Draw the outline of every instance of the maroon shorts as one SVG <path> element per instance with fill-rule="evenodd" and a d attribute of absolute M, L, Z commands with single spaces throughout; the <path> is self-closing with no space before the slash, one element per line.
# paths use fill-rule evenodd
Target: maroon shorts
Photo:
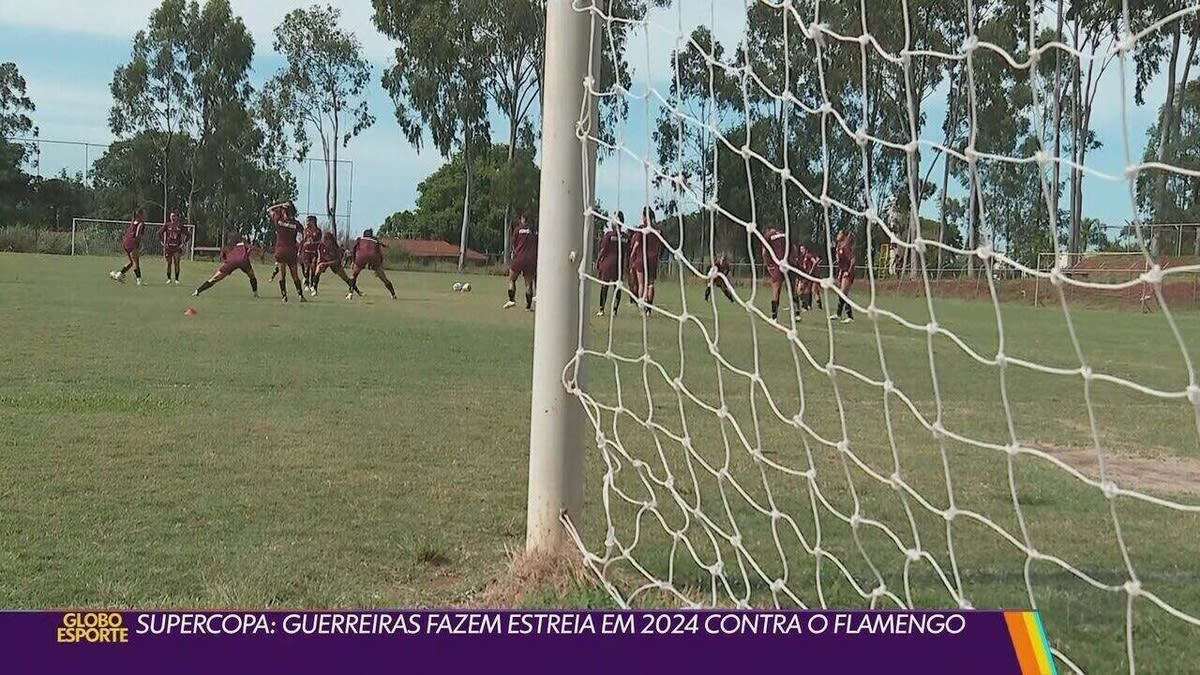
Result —
<path fill-rule="evenodd" d="M 528 257 L 514 258 L 510 266 L 510 275 L 520 275 L 526 278 L 535 278 L 537 265 L 536 260 Z"/>
<path fill-rule="evenodd" d="M 310 262 L 314 262 L 317 260 L 318 252 L 317 250 L 309 250 L 301 249 L 299 256 L 300 261 L 307 263 Z"/>
<path fill-rule="evenodd" d="M 783 284 L 785 277 L 785 273 L 781 268 L 775 267 L 768 267 L 768 275 L 772 284 Z"/>
<path fill-rule="evenodd" d="M 253 275 L 250 259 L 246 258 L 239 261 L 229 261 L 223 262 L 219 269 L 220 273 L 227 276 L 238 270 L 242 271 L 249 276 Z"/>
<path fill-rule="evenodd" d="M 140 246 L 138 241 L 127 239 L 123 241 L 123 251 L 127 254 L 132 254 L 139 251 Z"/>
<path fill-rule="evenodd" d="M 368 269 L 374 271 L 381 269 L 383 265 L 382 255 L 356 255 L 354 261 L 354 266 L 361 269 Z"/>
<path fill-rule="evenodd" d="M 642 277 L 645 281 L 645 283 L 650 284 L 655 282 L 657 278 L 658 264 L 657 260 L 646 262 L 642 260 L 637 260 L 632 262 L 630 269 L 631 276 Z"/>
<path fill-rule="evenodd" d="M 851 269 L 851 270 L 839 272 L 838 279 L 839 284 L 844 283 L 849 284 L 853 284 L 856 278 L 855 270 Z"/>
<path fill-rule="evenodd" d="M 274 255 L 276 262 L 285 265 L 291 266 L 297 264 L 298 258 L 298 254 L 296 249 L 276 249 Z"/>
<path fill-rule="evenodd" d="M 164 257 L 171 257 L 181 255 L 182 249 L 178 247 L 169 247 L 164 249 Z"/>

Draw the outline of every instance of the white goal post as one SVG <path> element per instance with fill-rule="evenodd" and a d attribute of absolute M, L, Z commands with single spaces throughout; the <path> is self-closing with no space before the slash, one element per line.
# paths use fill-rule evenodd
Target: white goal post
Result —
<path fill-rule="evenodd" d="M 72 219 L 70 255 L 123 255 L 122 242 L 125 229 L 131 222 L 121 220 L 88 218 L 77 218 Z M 145 255 L 162 255 L 162 248 L 157 236 L 163 222 L 146 222 L 140 250 Z M 195 226 L 191 224 L 183 224 L 184 229 L 189 233 L 185 251 L 188 259 L 193 260 L 196 248 Z"/>
<path fill-rule="evenodd" d="M 571 549 L 617 606 L 1033 609 L 1043 613 L 1058 669 L 1183 670 L 1200 660 L 1200 536 L 1200 392 L 1193 316 L 1179 316 L 1200 269 L 1198 260 L 1165 261 L 1151 249 L 1153 225 L 1139 229 L 1127 264 L 1079 266 L 1064 244 L 1115 197 L 1130 214 L 1147 209 L 1139 177 L 1200 180 L 1200 170 L 1143 146 L 1147 129 L 1130 126 L 1134 81 L 1144 84 L 1148 42 L 1199 33 L 1200 4 L 1129 6 L 1083 27 L 1083 0 L 955 3 L 800 0 L 671 0 L 661 3 L 547 0 L 541 160 L 537 315 L 534 332 L 526 548 L 532 553 Z M 600 272 L 594 249 L 618 213 L 638 237 L 662 237 L 674 274 Z M 1115 151 L 1103 161 L 1058 137 L 1078 95 L 1063 81 L 1093 67 L 1116 78 L 1084 97 L 1111 112 L 1076 130 Z M 1153 315 L 1091 306 L 1094 294 L 1133 291 Z M 733 248 L 750 275 L 734 285 L 710 262 Z M 820 258 L 815 268 L 770 251 L 781 238 L 791 252 L 806 243 Z M 620 42 L 630 73 L 605 73 L 619 58 L 601 54 Z M 667 203 L 674 217 L 642 220 L 640 213 Z M 859 276 L 837 273 L 853 257 Z M 613 14 L 648 5 L 643 16 Z M 938 273 L 961 263 L 961 276 Z"/>

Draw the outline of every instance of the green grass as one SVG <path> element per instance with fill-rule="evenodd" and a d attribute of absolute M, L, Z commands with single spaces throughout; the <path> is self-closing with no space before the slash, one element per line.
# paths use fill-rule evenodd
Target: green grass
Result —
<path fill-rule="evenodd" d="M 533 319 L 522 311 L 501 312 L 502 279 L 475 276 L 471 295 L 453 294 L 450 275 L 393 273 L 401 299 L 393 304 L 374 279 L 363 279 L 367 299 L 347 303 L 331 277 L 315 302 L 281 304 L 264 278 L 264 299 L 252 300 L 244 279 L 236 275 L 196 300 L 187 296 L 213 266 L 184 264 L 184 286 L 162 286 L 157 259 L 146 263 L 149 287 L 120 286 L 104 278 L 114 259 L 0 256 L 0 577 L 3 606 L 405 606 L 466 603 L 500 574 L 523 538 Z M 609 510 L 616 539 L 640 565 L 698 601 L 713 601 L 714 578 L 703 566 L 724 560 L 716 601 L 794 604 L 759 577 L 785 578 L 788 591 L 808 606 L 866 603 L 833 560 L 868 591 L 881 581 L 903 601 L 931 607 L 954 604 L 937 569 L 977 607 L 1028 607 L 1026 572 L 1053 644 L 1090 672 L 1125 671 L 1125 594 L 1095 588 L 1052 562 L 1035 561 L 975 518 L 945 521 L 914 498 L 875 479 L 895 472 L 935 510 L 954 504 L 1107 585 L 1128 580 L 1112 514 L 1143 587 L 1190 616 L 1200 615 L 1200 517 L 1125 497 L 1113 501 L 1041 458 L 936 439 L 899 398 L 841 372 L 832 378 L 807 360 L 835 363 L 881 380 L 880 344 L 891 380 L 927 421 L 937 420 L 960 437 L 1004 445 L 1011 436 L 1096 475 L 1084 380 L 1010 366 L 1003 375 L 1014 429 L 1004 413 L 999 370 L 968 357 L 951 341 L 882 321 L 832 327 L 813 314 L 797 327 L 797 343 L 722 298 L 716 317 L 696 286 L 685 297 L 694 321 L 640 320 L 630 312 L 588 322 L 589 348 L 642 362 L 587 356 L 587 391 L 616 461 Z M 1166 400 L 1095 380 L 1088 393 L 1112 481 L 1181 504 L 1200 504 L 1197 411 L 1184 399 Z M 1094 370 L 1165 390 L 1182 391 L 1189 381 L 1181 352 L 1161 315 L 1079 309 L 1071 315 L 1086 358 Z M 1066 369 L 1080 366 L 1061 310 L 1002 305 L 1005 354 Z M 1198 631 L 1142 597 L 1133 603 L 1134 643 L 1140 671 L 1173 672 L 1194 667 Z M 997 353 L 1000 333 L 991 303 L 935 299 L 936 320 L 986 358 Z M 604 456 L 589 442 L 584 540 L 592 553 L 605 554 Z M 930 320 L 922 299 L 879 297 L 877 304 L 920 325 Z M 639 587 L 641 574 L 614 548 L 610 576 L 624 594 Z M 1200 359 L 1200 316 L 1177 316 L 1192 359 Z M 568 599 L 534 594 L 536 604 L 606 603 L 594 589 L 577 588 Z M 678 315 L 683 307 L 677 282 L 662 283 L 659 304 Z M 910 564 L 887 533 L 916 548 L 929 557 Z M 866 523 L 855 531 L 845 521 L 856 506 Z M 731 415 L 724 422 L 706 409 L 724 402 Z M 701 324 L 715 343 L 724 363 L 711 356 Z M 774 522 L 750 503 L 788 515 Z M 848 454 L 822 443 L 849 438 Z M 737 530 L 741 551 L 721 536 Z M 682 536 L 675 548 L 662 522 Z M 733 369 L 761 374 L 756 385 Z M 690 453 L 670 435 L 692 439 Z M 744 445 L 764 450 L 760 464 Z"/>

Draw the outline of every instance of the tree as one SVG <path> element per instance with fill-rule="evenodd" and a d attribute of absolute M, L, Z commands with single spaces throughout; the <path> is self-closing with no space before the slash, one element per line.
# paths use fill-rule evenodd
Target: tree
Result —
<path fill-rule="evenodd" d="M 463 157 L 458 167 L 465 172 L 461 197 L 461 241 L 469 241 L 469 228 L 474 177 L 472 172 L 475 149 L 488 143 L 490 135 L 487 107 L 490 64 L 488 50 L 480 48 L 475 39 L 486 26 L 488 0 L 373 0 L 375 24 L 381 32 L 395 41 L 394 61 L 383 76 L 383 85 L 393 100 L 396 118 L 408 141 L 415 147 L 420 148 L 427 132 L 438 152 L 446 159 L 456 152 Z M 465 268 L 465 246 L 460 253 L 459 270 Z"/>
<path fill-rule="evenodd" d="M 286 65 L 265 85 L 263 106 L 273 124 L 289 127 L 300 156 L 306 156 L 311 148 L 311 134 L 315 134 L 321 145 L 326 178 L 326 210 L 330 226 L 336 234 L 339 148 L 348 146 L 351 140 L 374 123 L 365 94 L 371 75 L 371 67 L 361 54 L 361 46 L 356 36 L 339 28 L 341 11 L 333 6 L 315 5 L 307 9 L 297 9 L 288 13 L 274 32 L 274 49 L 286 58 Z"/>
<path fill-rule="evenodd" d="M 17 137 L 32 138 L 37 136 L 38 131 L 28 113 L 34 112 L 36 108 L 32 100 L 26 95 L 26 84 L 15 63 L 0 63 L 0 222 L 10 222 L 25 205 L 28 198 L 29 176 L 21 169 L 27 160 L 36 150 L 36 146 L 8 140 Z"/>
<path fill-rule="evenodd" d="M 1148 129 L 1143 161 L 1149 162 L 1164 156 L 1160 144 L 1165 137 L 1172 143 L 1170 154 L 1172 166 L 1188 171 L 1200 171 L 1200 81 L 1192 81 L 1183 86 L 1173 101 L 1166 102 L 1160 108 L 1158 122 Z M 1160 169 L 1146 169 L 1139 173 L 1137 181 L 1137 205 L 1142 222 L 1160 223 L 1200 223 L 1200 190 L 1194 177 Z M 1200 255 L 1200 238 L 1193 227 L 1185 236 L 1192 236 L 1193 255 Z M 1156 232 L 1150 242 L 1156 255 L 1161 247 L 1163 232 Z M 1167 137 L 1162 132 L 1163 124 L 1173 124 L 1177 129 Z"/>
<path fill-rule="evenodd" d="M 189 186 L 187 162 L 193 151 L 195 140 L 186 134 L 175 132 L 172 139 L 163 138 L 165 131 L 144 131 L 111 144 L 93 164 L 91 177 L 96 196 L 94 212 L 100 217 L 127 220 L 138 206 L 155 203 L 157 198 L 162 197 L 165 203 L 185 203 Z M 147 213 L 148 220 L 158 220 L 164 214 L 160 211 Z M 167 154 L 161 153 L 163 147 L 173 147 L 177 151 Z"/>
<path fill-rule="evenodd" d="M 376 233 L 382 237 L 390 237 L 420 239 L 430 239 L 433 235 L 432 228 L 423 227 L 415 212 L 411 210 L 402 210 L 394 213 L 386 218 L 383 224 L 376 229 Z"/>
<path fill-rule="evenodd" d="M 416 212 L 411 216 L 405 234 L 409 237 L 443 239 L 452 243 L 462 243 L 461 231 L 456 225 L 460 217 L 461 200 L 467 174 L 475 184 L 477 197 L 471 202 L 468 247 L 491 254 L 504 250 L 506 194 L 529 194 L 528 200 L 518 207 L 535 213 L 538 206 L 537 191 L 540 180 L 540 171 L 533 160 L 533 149 L 524 147 L 517 150 L 511 163 L 507 158 L 510 150 L 504 144 L 495 144 L 472 155 L 473 166 L 469 172 L 462 166 L 466 156 L 461 153 L 453 155 L 450 160 L 419 184 Z"/>
<path fill-rule="evenodd" d="M 519 142 L 532 146 L 535 133 L 530 122 L 533 106 L 540 101 L 539 73 L 544 53 L 544 0 L 496 0 L 484 5 L 486 42 L 489 46 L 489 67 L 488 88 L 491 99 L 508 120 L 508 162 L 513 163 Z M 504 217 L 504 262 L 508 262 L 511 256 L 509 232 L 512 206 L 518 195 L 508 194 Z"/>

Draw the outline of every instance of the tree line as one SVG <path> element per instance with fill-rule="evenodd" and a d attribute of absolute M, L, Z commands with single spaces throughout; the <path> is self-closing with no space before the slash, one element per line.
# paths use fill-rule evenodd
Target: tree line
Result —
<path fill-rule="evenodd" d="M 888 242 L 887 232 L 846 211 L 873 208 L 901 241 L 933 240 L 927 265 L 977 267 L 978 260 L 946 251 L 990 243 L 1029 267 L 1057 241 L 1068 252 L 1137 245 L 1132 227 L 1113 240 L 1100 222 L 1084 217 L 1084 167 L 1101 145 L 1093 120 L 1104 77 L 1114 75 L 1126 4 L 1131 29 L 1142 34 L 1131 54 L 1134 101 L 1143 106 L 1151 82 L 1165 82 L 1166 95 L 1144 145 L 1142 160 L 1184 170 L 1145 169 L 1137 177 L 1137 217 L 1146 222 L 1200 221 L 1193 137 L 1200 128 L 1200 84 L 1192 79 L 1200 24 L 1194 12 L 1160 23 L 1184 7 L 1184 0 L 1041 0 L 1035 3 L 977 0 L 968 12 L 958 0 L 914 0 L 901 4 L 821 0 L 822 40 L 809 39 L 795 16 L 816 16 L 816 0 L 797 0 L 790 9 L 754 1 L 747 6 L 747 31 L 735 46 L 715 41 L 711 26 L 698 26 L 670 56 L 668 98 L 653 125 L 656 203 L 664 228 L 689 257 L 700 259 L 719 248 L 745 260 L 758 252 L 743 224 L 787 226 L 794 238 L 825 246 L 826 231 L 856 227 L 862 254 Z M 373 75 L 355 36 L 340 29 L 338 10 L 319 6 L 291 11 L 276 29 L 272 46 L 287 64 L 257 91 L 248 80 L 255 44 L 225 0 L 164 0 L 134 38 L 130 60 L 114 72 L 109 124 L 119 141 L 93 166 L 93 184 L 81 191 L 64 175 L 44 195 L 84 195 L 96 214 L 123 215 L 135 200 L 153 209 L 182 208 L 190 221 L 245 232 L 260 227 L 264 197 L 296 192 L 284 160 L 319 147 L 327 172 L 327 217 L 335 228 L 338 151 L 375 121 L 363 94 Z M 485 251 L 506 251 L 515 210 L 536 210 L 538 119 L 543 91 L 545 14 L 544 0 L 372 0 L 374 26 L 392 41 L 394 55 L 380 75 L 403 139 L 418 149 L 429 145 L 448 161 L 420 185 L 416 209 L 395 213 L 380 229 L 389 233 L 443 238 Z M 630 31 L 667 0 L 607 0 L 602 11 L 620 20 L 604 21 L 597 65 L 601 140 L 611 141 L 629 113 L 631 70 L 625 54 Z M 0 110 L 5 138 L 29 133 L 33 108 L 11 63 L 0 74 Z M 29 149 L 7 142 L 0 150 L 0 190 L 20 189 L 19 171 Z M 941 129 L 929 129 L 928 105 L 946 101 Z M 1021 62 L 1036 47 L 1050 44 L 1029 67 L 1014 67 L 997 49 Z M 874 40 L 870 48 L 832 37 L 865 32 Z M 992 45 L 953 59 L 970 37 Z M 1062 161 L 1005 161 L 995 158 L 1034 158 L 1039 152 Z M 906 152 L 904 145 L 913 138 L 935 140 Z M 919 261 L 909 254 L 902 267 L 914 274 Z M 498 118 L 508 142 L 494 143 Z M 34 200 L 4 200 L 9 211 Z M 1192 249 L 1200 246 L 1194 231 L 1184 231 Z M 962 155 L 968 146 L 980 154 L 971 162 Z"/>

